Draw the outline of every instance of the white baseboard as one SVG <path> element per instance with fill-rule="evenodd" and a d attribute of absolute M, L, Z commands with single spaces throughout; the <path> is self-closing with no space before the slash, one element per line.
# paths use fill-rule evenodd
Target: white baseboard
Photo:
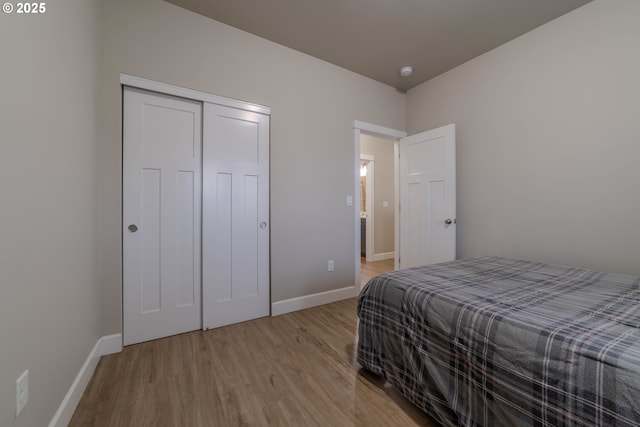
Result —
<path fill-rule="evenodd" d="M 48 427 L 67 427 L 81 398 L 84 391 L 92 376 L 101 357 L 110 354 L 120 352 L 122 348 L 122 338 L 121 333 L 102 337 L 97 341 L 83 365 L 62 402 L 56 413 L 50 423 Z"/>
<path fill-rule="evenodd" d="M 373 256 L 373 261 L 380 261 L 390 259 L 394 259 L 395 257 L 395 252 L 389 252 L 385 253 L 381 253 L 375 254 Z"/>
<path fill-rule="evenodd" d="M 304 296 L 280 301 L 272 303 L 272 316 L 275 316 L 304 309 L 313 307 L 338 301 L 345 299 L 354 297 L 357 291 L 355 286 L 351 286 L 343 288 Z"/>
<path fill-rule="evenodd" d="M 122 334 L 118 333 L 119 334 L 115 334 L 101 337 L 98 341 L 99 347 L 99 352 L 100 356 L 103 356 L 111 354 L 118 353 L 122 351 Z"/>

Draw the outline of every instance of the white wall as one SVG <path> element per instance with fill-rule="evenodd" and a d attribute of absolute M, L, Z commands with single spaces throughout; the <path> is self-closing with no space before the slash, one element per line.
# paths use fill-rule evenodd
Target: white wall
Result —
<path fill-rule="evenodd" d="M 100 171 L 100 274 L 102 289 L 104 334 L 119 332 L 121 328 L 121 103 L 119 72 L 268 106 L 272 108 L 271 127 L 271 270 L 272 298 L 274 302 L 354 285 L 354 207 L 346 207 L 346 197 L 353 194 L 354 171 L 353 120 L 359 120 L 399 129 L 405 126 L 405 96 L 390 87 L 324 62 L 158 0 L 115 0 L 102 3 L 101 37 L 102 43 L 99 167 Z M 335 272 L 326 272 L 328 259 L 335 259 Z"/>
<path fill-rule="evenodd" d="M 384 254 L 394 252 L 394 230 L 395 226 L 394 215 L 395 198 L 394 175 L 394 141 L 380 138 L 369 135 L 361 134 L 361 154 L 373 155 L 375 159 L 374 174 L 374 204 L 373 208 L 374 214 L 374 254 Z M 388 201 L 388 207 L 383 207 L 383 201 Z"/>
<path fill-rule="evenodd" d="M 0 80 L 0 263 L 0 425 L 4 427 L 47 426 L 100 334 L 97 267 L 96 122 L 97 27 L 98 19 L 97 1 L 57 0 L 46 3 L 47 9 L 44 15 L 1 14 L 0 19 L 0 50 L 2 57 Z M 30 399 L 20 416 L 15 418 L 15 381 L 25 369 L 29 370 Z"/>
<path fill-rule="evenodd" d="M 495 255 L 518 257 L 624 273 L 640 274 L 640 168 L 638 164 L 640 157 L 640 3 L 636 0 L 597 0 L 409 91 L 407 97 L 407 130 L 413 133 L 453 122 L 457 125 L 458 217 L 458 256 Z"/>

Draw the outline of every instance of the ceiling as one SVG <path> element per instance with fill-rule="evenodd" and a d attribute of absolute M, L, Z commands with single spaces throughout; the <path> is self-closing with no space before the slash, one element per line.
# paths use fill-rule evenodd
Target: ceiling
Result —
<path fill-rule="evenodd" d="M 221 22 L 318 58 L 405 91 L 587 3 L 592 0 L 166 0 L 169 2 Z M 399 69 L 407 65 L 414 67 L 414 74 L 406 78 L 400 76 Z"/>

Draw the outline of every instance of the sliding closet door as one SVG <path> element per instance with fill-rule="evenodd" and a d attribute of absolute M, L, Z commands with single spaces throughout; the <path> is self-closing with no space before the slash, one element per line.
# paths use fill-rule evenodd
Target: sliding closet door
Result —
<path fill-rule="evenodd" d="M 202 103 L 147 91 L 124 88 L 123 142 L 123 332 L 125 345 L 154 339 L 201 328 L 201 149 Z"/>
<path fill-rule="evenodd" d="M 212 328 L 270 315 L 269 253 L 269 116 L 262 114 L 212 104 L 204 103 L 203 155 L 203 328 Z"/>

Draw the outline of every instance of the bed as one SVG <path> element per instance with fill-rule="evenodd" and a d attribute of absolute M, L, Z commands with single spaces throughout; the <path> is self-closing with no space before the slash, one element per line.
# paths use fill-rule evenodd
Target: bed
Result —
<path fill-rule="evenodd" d="M 640 278 L 636 277 L 497 257 L 466 259 L 386 273 L 371 279 L 357 298 L 359 319 L 357 357 L 363 368 L 384 378 L 417 406 L 446 426 L 640 426 Z"/>

